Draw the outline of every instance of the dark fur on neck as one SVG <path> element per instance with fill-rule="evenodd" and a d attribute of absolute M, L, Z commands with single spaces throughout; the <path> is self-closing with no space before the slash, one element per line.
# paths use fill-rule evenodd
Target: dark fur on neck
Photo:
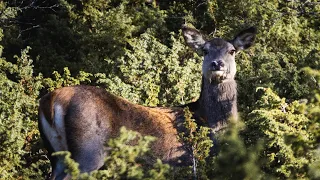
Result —
<path fill-rule="evenodd" d="M 203 76 L 202 81 L 202 90 L 199 99 L 195 102 L 187 105 L 191 111 L 195 113 L 195 118 L 199 124 L 205 124 L 209 125 L 209 127 L 213 128 L 213 132 L 219 131 L 225 127 L 229 118 L 237 118 L 237 85 L 235 80 L 228 80 L 221 83 L 217 83 L 206 81 Z"/>

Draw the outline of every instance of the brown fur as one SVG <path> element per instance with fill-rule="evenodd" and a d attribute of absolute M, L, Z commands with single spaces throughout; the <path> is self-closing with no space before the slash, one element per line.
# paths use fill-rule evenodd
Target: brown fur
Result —
<path fill-rule="evenodd" d="M 79 113 L 85 113 L 75 110 L 78 109 L 85 109 L 92 108 L 97 109 L 97 111 L 101 117 L 96 119 L 96 121 L 104 121 L 99 123 L 101 128 L 105 129 L 105 136 L 109 138 L 117 137 L 120 127 L 124 126 L 129 129 L 137 131 L 144 135 L 150 135 L 156 137 L 157 141 L 152 146 L 152 151 L 154 154 L 165 162 L 169 162 L 185 153 L 182 149 L 182 145 L 177 138 L 178 133 L 175 125 L 176 119 L 182 116 L 182 108 L 152 108 L 134 104 L 122 98 L 109 93 L 102 89 L 88 86 L 74 86 L 72 87 L 66 87 L 58 89 L 46 95 L 41 99 L 40 104 L 41 109 L 44 113 L 46 118 L 50 124 L 54 125 L 53 119 L 54 107 L 55 103 L 61 104 L 65 110 L 74 109 L 70 112 L 64 112 L 69 118 L 65 118 L 66 129 L 70 129 L 74 133 L 78 131 L 75 136 L 80 140 L 83 132 L 88 125 L 84 126 L 85 128 L 77 126 L 82 121 L 87 121 L 87 119 L 73 118 L 69 117 L 70 116 L 78 116 Z M 78 122 L 70 123 L 72 119 L 77 119 Z"/>
<path fill-rule="evenodd" d="M 42 111 L 44 114 L 47 120 L 49 120 L 49 124 L 54 125 L 53 119 L 54 115 L 54 111 L 53 107 L 55 102 L 58 102 L 63 105 L 64 108 L 67 108 L 71 97 L 74 95 L 74 90 L 70 88 L 66 88 L 65 90 L 59 89 L 47 94 L 41 98 L 40 102 L 39 111 Z M 59 94 L 58 98 L 57 95 L 57 94 Z"/>

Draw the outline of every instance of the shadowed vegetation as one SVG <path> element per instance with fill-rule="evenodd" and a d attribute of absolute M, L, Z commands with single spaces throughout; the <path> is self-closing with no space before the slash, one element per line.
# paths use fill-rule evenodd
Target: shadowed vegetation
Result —
<path fill-rule="evenodd" d="M 201 159 L 211 144 L 199 145 L 199 140 L 206 142 L 206 136 L 200 124 L 190 127 L 195 136 L 189 137 L 190 145 L 194 145 L 198 159 L 197 179 L 268 179 L 272 178 L 287 179 L 319 179 L 320 105 L 320 7 L 319 1 L 288 1 L 284 0 L 274 1 L 244 0 L 230 1 L 216 0 L 156 1 L 134 0 L 88 0 L 84 1 L 66 0 L 29 0 L 5 0 L 0 2 L 0 170 L 0 179 L 42 179 L 50 174 L 50 165 L 43 147 L 37 126 L 37 111 L 39 98 L 47 92 L 59 87 L 80 84 L 99 86 L 134 103 L 152 106 L 169 106 L 185 104 L 197 100 L 200 93 L 202 56 L 194 52 L 185 45 L 181 32 L 181 25 L 185 23 L 200 30 L 210 38 L 214 36 L 226 38 L 250 26 L 257 26 L 258 32 L 254 46 L 237 54 L 238 109 L 243 125 L 233 124 L 219 137 L 221 147 L 219 155 L 215 157 L 208 157 L 205 162 Z M 125 156 L 128 152 L 123 149 L 106 159 L 106 164 L 112 164 L 118 157 L 122 163 L 107 170 L 105 178 L 125 178 L 142 179 L 163 178 L 177 179 L 195 176 L 192 167 L 181 168 L 175 177 L 170 176 L 171 169 L 157 161 L 152 169 L 145 169 L 142 162 L 130 159 L 142 155 L 139 151 L 145 151 L 147 142 L 142 144 L 131 158 Z M 103 172 L 96 172 L 97 177 L 102 176 Z M 116 138 L 114 142 L 126 143 Z M 115 148 L 123 146 L 114 143 Z M 133 165 L 126 167 L 125 163 Z"/>

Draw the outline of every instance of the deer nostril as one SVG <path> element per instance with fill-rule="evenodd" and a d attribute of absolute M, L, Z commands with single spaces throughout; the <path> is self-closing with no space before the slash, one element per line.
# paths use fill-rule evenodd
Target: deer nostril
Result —
<path fill-rule="evenodd" d="M 224 67 L 224 65 L 223 61 L 219 61 L 218 64 L 220 67 Z"/>
<path fill-rule="evenodd" d="M 212 63 L 212 67 L 218 67 L 219 64 L 217 63 L 219 62 L 213 61 Z"/>
<path fill-rule="evenodd" d="M 212 68 L 215 70 L 220 70 L 220 68 L 224 67 L 224 65 L 223 61 L 219 60 L 221 61 L 212 61 Z"/>

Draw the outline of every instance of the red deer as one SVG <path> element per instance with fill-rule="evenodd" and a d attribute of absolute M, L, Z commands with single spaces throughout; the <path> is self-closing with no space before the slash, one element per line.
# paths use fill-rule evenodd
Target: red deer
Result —
<path fill-rule="evenodd" d="M 106 154 L 105 148 L 105 144 L 108 139 L 118 136 L 120 127 L 124 126 L 128 129 L 137 131 L 143 135 L 150 135 L 158 138 L 151 146 L 153 153 L 164 162 L 177 166 L 181 162 L 188 161 L 189 153 L 184 147 L 183 143 L 178 140 L 177 135 L 181 130 L 180 125 L 184 120 L 183 107 L 162 108 L 158 107 L 146 107 L 132 103 L 122 98 L 105 91 L 104 89 L 90 86 L 73 86 L 71 87 L 65 87 L 52 91 L 41 98 L 39 109 L 39 129 L 45 145 L 48 151 L 48 156 L 51 162 L 52 168 L 51 179 L 64 179 L 69 177 L 64 171 L 64 165 L 61 159 L 50 155 L 54 152 L 61 151 L 70 151 L 73 159 L 78 162 L 81 172 L 88 172 L 99 169 L 103 165 Z M 204 54 L 204 59 L 202 69 L 202 85 L 200 97 L 196 102 L 185 105 L 189 107 L 196 119 L 205 120 L 207 125 L 213 129 L 213 133 L 225 126 L 227 121 L 230 117 L 237 118 L 237 93 L 235 77 L 236 71 L 235 55 L 241 50 L 250 47 L 254 40 L 256 32 L 255 28 L 249 28 L 239 33 L 234 39 L 229 41 L 218 38 L 214 38 L 208 41 L 200 34 L 198 30 L 183 26 L 183 35 L 187 44 L 195 50 L 202 50 Z"/>

